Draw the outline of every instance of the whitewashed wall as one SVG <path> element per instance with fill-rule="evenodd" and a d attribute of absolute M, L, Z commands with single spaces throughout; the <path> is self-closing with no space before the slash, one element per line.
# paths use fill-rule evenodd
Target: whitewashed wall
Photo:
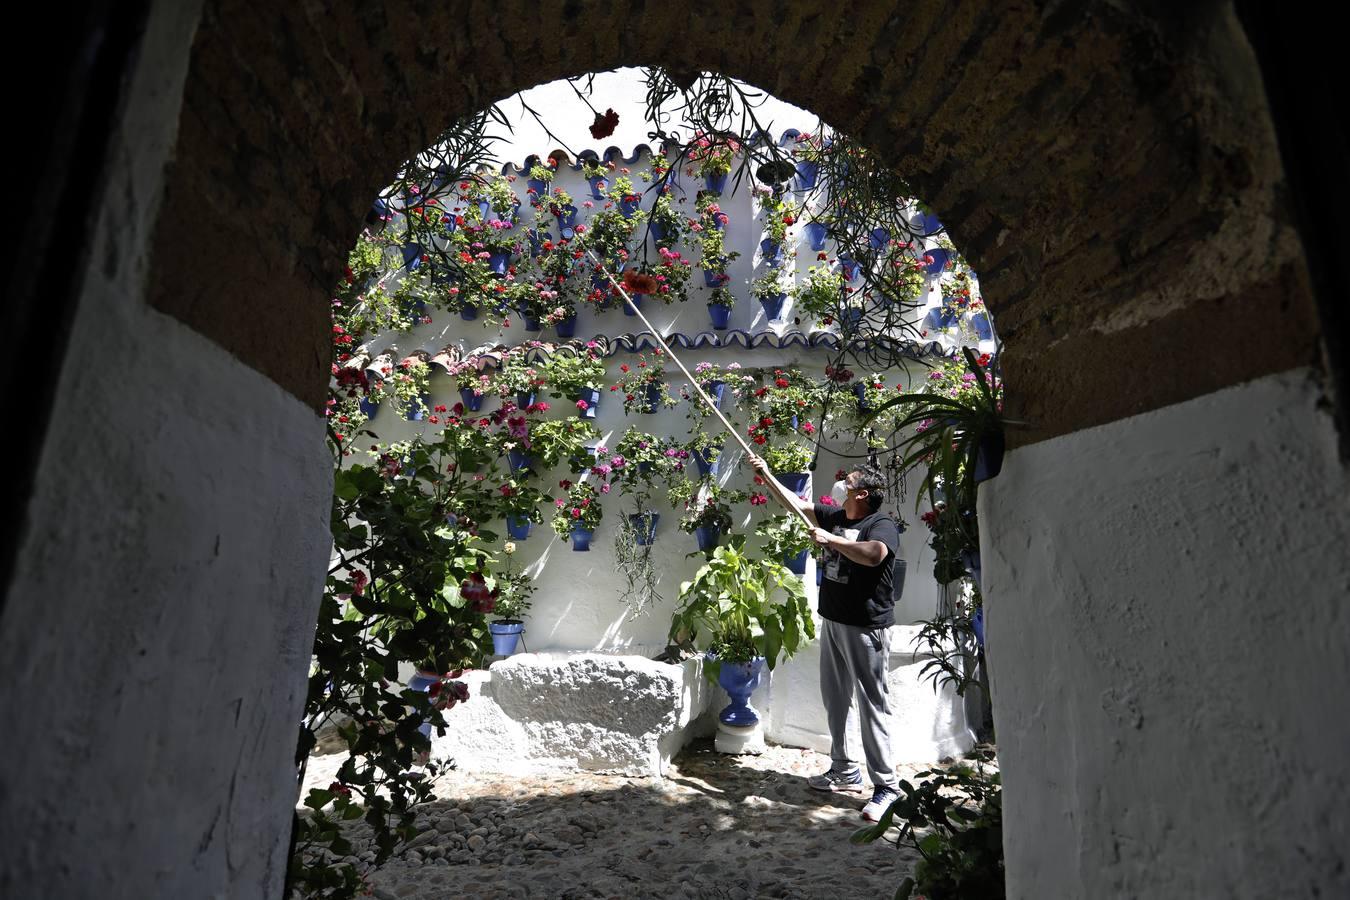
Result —
<path fill-rule="evenodd" d="M 110 145 L 116 157 L 97 230 L 29 513 L 30 523 L 0 628 L 0 675 L 7 740 L 0 775 L 0 896 L 18 898 L 280 896 L 295 789 L 293 755 L 328 543 L 327 515 L 332 479 L 319 416 L 205 338 L 145 306 L 147 249 L 172 144 L 198 4 L 157 4 L 129 95 L 134 99 Z"/>
<path fill-rule="evenodd" d="M 1009 897 L 1350 897 L 1346 850 L 1350 843 L 1350 653 L 1350 479 L 1336 456 L 1336 435 L 1310 373 L 1294 371 L 1011 452 L 1000 477 L 982 487 L 980 508 L 989 653 L 1009 827 L 1005 831 Z"/>

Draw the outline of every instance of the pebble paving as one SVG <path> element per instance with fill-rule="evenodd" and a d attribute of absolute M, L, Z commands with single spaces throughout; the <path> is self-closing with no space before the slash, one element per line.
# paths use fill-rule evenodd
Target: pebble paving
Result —
<path fill-rule="evenodd" d="M 806 787 L 805 777 L 828 769 L 829 758 L 813 751 L 770 745 L 762 755 L 728 756 L 715 752 L 709 739 L 690 744 L 660 780 L 573 772 L 527 777 L 453 770 L 436 783 L 437 800 L 425 805 L 418 821 L 419 835 L 379 868 L 366 870 L 374 897 L 384 900 L 450 898 L 580 900 L 584 898 L 725 898 L 731 900 L 758 898 L 890 898 L 915 859 L 889 840 L 854 846 L 847 838 L 864 823 L 858 813 L 867 795 L 822 793 Z M 305 786 L 326 786 L 346 754 L 312 757 Z M 374 854 L 361 849 L 368 832 L 359 822 L 349 834 L 365 867 Z M 907 767 L 899 773 L 907 778 L 923 767 Z"/>

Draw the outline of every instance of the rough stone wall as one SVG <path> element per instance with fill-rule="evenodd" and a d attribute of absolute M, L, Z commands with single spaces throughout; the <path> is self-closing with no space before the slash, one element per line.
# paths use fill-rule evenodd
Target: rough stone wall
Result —
<path fill-rule="evenodd" d="M 716 67 L 810 109 L 886 154 L 938 211 L 977 269 L 1004 338 L 1010 412 L 1033 423 L 1013 441 L 1027 443 L 1172 403 L 1267 373 L 1315 362 L 1317 328 L 1254 60 L 1228 5 L 1142 11 L 1117 5 L 1063 6 L 862 2 L 842 16 L 820 3 L 639 6 L 599 2 L 294 5 L 264 12 L 232 0 L 209 3 L 194 48 L 175 169 L 158 235 L 153 301 L 317 408 L 327 379 L 326 297 L 372 197 L 401 161 L 426 145 L 445 123 L 536 83 L 625 64 L 661 63 L 676 70 Z M 1145 369 L 1161 377 L 1122 378 Z"/>

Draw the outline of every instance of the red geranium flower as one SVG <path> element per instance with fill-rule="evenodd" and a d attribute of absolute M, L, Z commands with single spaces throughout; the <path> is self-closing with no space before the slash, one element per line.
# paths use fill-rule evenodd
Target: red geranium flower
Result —
<path fill-rule="evenodd" d="M 619 122 L 619 115 L 610 107 L 604 115 L 597 113 L 594 121 L 589 129 L 593 139 L 598 140 L 608 137 L 613 134 Z"/>

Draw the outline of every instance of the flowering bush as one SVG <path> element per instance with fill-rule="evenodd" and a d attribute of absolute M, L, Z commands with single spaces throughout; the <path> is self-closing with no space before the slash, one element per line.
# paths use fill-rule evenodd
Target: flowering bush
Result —
<path fill-rule="evenodd" d="M 503 354 L 502 365 L 494 381 L 498 390 L 505 398 L 520 394 L 533 393 L 547 384 L 544 368 L 529 361 L 527 353 L 542 346 L 539 341 L 532 341 L 510 348 Z"/>
<path fill-rule="evenodd" d="M 785 243 L 788 228 L 796 223 L 798 212 L 795 204 L 781 195 L 775 195 L 770 192 L 761 193 L 760 205 L 765 237 L 780 244 Z"/>
<path fill-rule="evenodd" d="M 687 217 L 672 206 L 672 192 L 669 185 L 663 185 L 649 213 L 649 222 L 655 229 L 659 229 L 661 235 L 658 240 L 653 234 L 656 247 L 671 249 L 687 235 L 689 226 Z"/>
<path fill-rule="evenodd" d="M 819 408 L 821 397 L 821 387 L 796 368 L 774 369 L 761 385 L 750 393 L 749 398 L 753 420 L 746 431 L 755 444 L 767 444 L 769 436 L 785 437 L 799 435 L 812 436 L 816 430 L 809 420 Z"/>
<path fill-rule="evenodd" d="M 603 517 L 603 510 L 598 500 L 598 494 L 594 486 L 585 481 L 574 483 L 565 480 L 559 484 L 567 491 L 566 496 L 555 501 L 556 511 L 551 523 L 554 531 L 560 539 L 566 541 L 570 536 L 574 527 L 593 531 L 597 528 Z"/>
<path fill-rule="evenodd" d="M 598 439 L 598 433 L 588 420 L 572 418 L 532 421 L 528 426 L 528 439 L 522 446 L 545 470 L 565 463 L 575 472 L 579 472 L 588 462 L 589 452 L 586 448 L 588 444 Z"/>

